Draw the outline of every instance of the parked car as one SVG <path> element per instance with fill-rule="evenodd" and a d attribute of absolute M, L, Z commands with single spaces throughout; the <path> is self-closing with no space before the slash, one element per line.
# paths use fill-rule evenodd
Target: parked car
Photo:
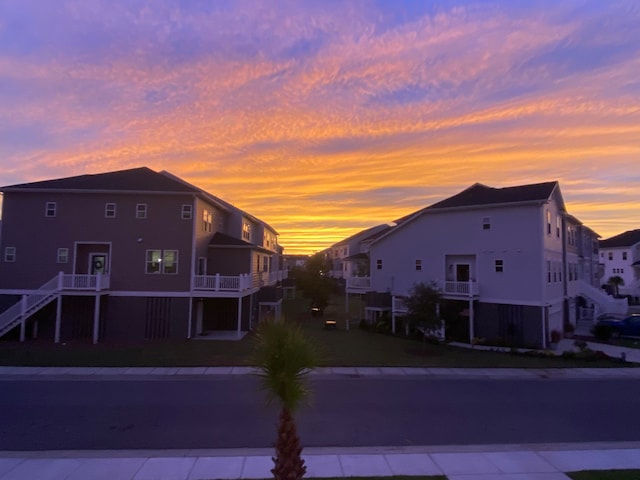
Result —
<path fill-rule="evenodd" d="M 622 319 L 620 319 L 614 316 L 605 316 L 599 317 L 596 327 L 603 328 L 610 328 L 612 334 L 622 336 L 640 336 L 640 314 L 633 314 Z"/>

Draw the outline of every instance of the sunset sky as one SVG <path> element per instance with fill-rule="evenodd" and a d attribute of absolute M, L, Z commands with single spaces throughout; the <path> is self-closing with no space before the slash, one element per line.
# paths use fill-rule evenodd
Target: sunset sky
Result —
<path fill-rule="evenodd" d="M 0 0 L 0 185 L 144 166 L 174 173 L 271 224 L 278 232 L 286 253 L 312 253 L 362 229 L 398 218 L 479 182 L 496 187 L 559 180 L 568 211 L 604 237 L 640 227 L 640 3 L 636 1 L 440 1 L 327 1 Z"/>

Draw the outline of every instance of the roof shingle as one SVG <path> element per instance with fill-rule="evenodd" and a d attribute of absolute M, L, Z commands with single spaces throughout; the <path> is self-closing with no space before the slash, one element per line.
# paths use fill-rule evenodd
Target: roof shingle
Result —
<path fill-rule="evenodd" d="M 627 247 L 632 246 L 640 242 L 640 229 L 636 229 L 634 230 L 630 230 L 604 240 L 600 240 L 599 244 L 600 248 L 606 248 Z"/>
<path fill-rule="evenodd" d="M 199 190 L 154 171 L 146 167 L 136 168 L 98 174 L 91 174 L 34 182 L 14 185 L 3 187 L 2 190 L 22 189 L 85 190 L 95 190 L 163 192 L 186 193 L 198 193 Z"/>

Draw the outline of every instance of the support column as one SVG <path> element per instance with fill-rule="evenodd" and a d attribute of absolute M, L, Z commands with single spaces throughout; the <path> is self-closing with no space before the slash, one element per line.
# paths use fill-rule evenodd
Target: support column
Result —
<path fill-rule="evenodd" d="M 189 297 L 188 319 L 188 324 L 187 339 L 190 339 L 192 336 L 192 329 L 193 309 L 194 297 Z M 198 334 L 198 332 L 195 333 Z"/>
<path fill-rule="evenodd" d="M 345 289 L 345 311 L 347 314 L 348 317 L 349 307 L 349 294 L 347 289 Z"/>
<path fill-rule="evenodd" d="M 100 300 L 101 296 L 96 294 L 95 303 L 94 313 L 93 330 L 93 344 L 98 344 L 99 332 L 100 309 Z"/>
<path fill-rule="evenodd" d="M 25 340 L 26 326 L 26 320 L 27 300 L 28 296 L 27 295 L 23 295 L 21 301 L 21 312 L 20 335 L 20 342 L 24 342 Z"/>
<path fill-rule="evenodd" d="M 237 333 L 239 337 L 241 334 L 241 329 L 242 309 L 242 297 L 238 297 L 238 309 L 237 328 Z"/>
<path fill-rule="evenodd" d="M 62 295 L 59 294 L 57 299 L 56 312 L 56 316 L 54 336 L 54 343 L 60 343 L 61 318 L 62 304 Z"/>
<path fill-rule="evenodd" d="M 473 339 L 475 338 L 474 327 L 474 313 L 473 302 L 473 298 L 469 298 L 469 326 L 470 342 L 473 346 Z"/>

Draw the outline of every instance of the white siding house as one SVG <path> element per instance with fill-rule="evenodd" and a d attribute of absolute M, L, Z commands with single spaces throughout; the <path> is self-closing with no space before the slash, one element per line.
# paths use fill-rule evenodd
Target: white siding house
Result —
<path fill-rule="evenodd" d="M 592 248 L 578 248 L 578 237 L 591 237 L 591 246 L 597 235 L 567 215 L 558 182 L 537 184 L 498 189 L 476 184 L 453 196 L 397 221 L 397 226 L 375 240 L 370 247 L 371 291 L 378 295 L 369 295 L 371 311 L 382 311 L 380 301 L 390 307 L 396 298 L 406 297 L 417 282 L 436 282 L 446 299 L 459 301 L 459 313 L 469 318 L 469 336 L 495 339 L 509 337 L 512 343 L 540 347 L 545 346 L 553 329 L 562 332 L 565 323 L 575 324 L 578 308 L 576 297 L 586 290 L 593 289 L 591 278 L 585 279 L 585 271 L 590 269 L 597 257 Z M 567 247 L 569 228 L 573 229 L 571 235 L 571 253 Z M 392 298 L 385 300 L 384 294 Z"/>
<path fill-rule="evenodd" d="M 602 280 L 605 284 L 612 276 L 620 276 L 624 281 L 624 285 L 620 286 L 619 291 L 620 295 L 630 295 L 634 297 L 640 297 L 640 229 L 635 229 L 615 236 L 600 242 L 600 261 L 603 266 L 603 276 Z"/>

